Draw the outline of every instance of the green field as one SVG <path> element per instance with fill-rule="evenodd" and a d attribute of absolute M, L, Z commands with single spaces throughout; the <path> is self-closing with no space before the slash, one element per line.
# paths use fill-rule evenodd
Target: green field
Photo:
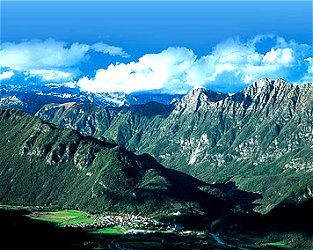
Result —
<path fill-rule="evenodd" d="M 281 249 L 292 249 L 292 248 L 284 243 L 285 242 L 279 241 L 281 242 L 264 243 L 263 242 L 262 246 L 269 247 L 275 247 Z"/>
<path fill-rule="evenodd" d="M 33 219 L 39 220 L 56 223 L 57 224 L 62 227 L 66 226 L 67 225 L 74 225 L 82 223 L 91 224 L 96 222 L 96 220 L 91 217 L 91 215 L 85 212 L 74 210 L 60 210 L 62 211 L 50 212 L 37 212 L 33 213 L 29 216 Z"/>
<path fill-rule="evenodd" d="M 141 235 L 134 238 L 132 235 L 125 235 L 126 231 L 133 228 L 123 228 L 121 225 L 108 228 L 90 229 L 84 229 L 87 233 L 96 237 L 103 235 L 102 239 L 112 239 L 109 237 L 122 237 L 122 243 L 130 247 L 137 247 L 142 249 L 157 248 L 163 245 L 162 239 L 175 238 L 179 239 L 184 238 L 183 242 L 190 242 L 186 239 L 191 239 L 196 242 L 207 238 L 207 234 L 202 231 L 194 231 L 194 235 L 188 236 L 169 230 L 154 231 L 154 234 L 146 236 Z M 45 208 L 41 208 L 34 206 L 22 206 L 0 205 L 0 209 L 5 210 L 19 210 L 28 211 L 23 214 L 32 219 L 53 223 L 59 227 L 64 227 L 70 225 L 77 225 L 81 223 L 90 224 L 96 223 L 98 221 L 89 213 L 76 210 L 68 210 L 50 211 L 44 210 Z M 261 238 L 255 235 L 246 235 L 238 233 L 227 238 L 229 242 L 238 242 L 238 240 L 243 243 L 243 246 L 249 249 L 294 249 L 287 245 L 284 241 L 268 242 L 260 242 Z M 212 244 L 216 244 L 216 242 L 209 237 L 209 239 Z M 111 214 L 115 213 L 106 213 Z"/>
<path fill-rule="evenodd" d="M 91 231 L 91 233 L 102 234 L 123 234 L 127 231 L 125 229 L 120 226 L 116 226 L 109 228 L 105 228 Z"/>

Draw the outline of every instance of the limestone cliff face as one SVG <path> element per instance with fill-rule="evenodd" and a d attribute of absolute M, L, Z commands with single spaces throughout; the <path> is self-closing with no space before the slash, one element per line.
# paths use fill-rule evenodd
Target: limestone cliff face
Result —
<path fill-rule="evenodd" d="M 182 98 L 181 100 L 176 103 L 176 105 L 175 112 L 180 113 L 178 112 L 189 113 L 196 112 L 199 110 L 205 110 L 209 108 L 210 106 L 214 106 L 214 103 L 226 98 L 228 95 L 211 91 L 204 88 L 198 88 L 193 90 Z"/>
<path fill-rule="evenodd" d="M 274 205 L 286 199 L 300 200 L 309 196 L 307 192 L 313 188 L 312 175 L 313 165 L 313 83 L 300 85 L 288 83 L 282 79 L 272 80 L 264 78 L 257 81 L 242 91 L 230 96 L 210 91 L 202 88 L 193 90 L 180 100 L 168 106 L 155 104 L 153 109 L 143 109 L 140 105 L 132 108 L 100 108 L 95 106 L 76 104 L 68 108 L 58 105 L 47 105 L 36 114 L 41 118 L 47 121 L 73 128 L 87 135 L 109 138 L 137 153 L 150 153 L 166 166 L 184 171 L 209 182 L 234 180 L 239 186 L 247 190 L 261 193 L 265 196 L 263 210 L 268 210 Z"/>

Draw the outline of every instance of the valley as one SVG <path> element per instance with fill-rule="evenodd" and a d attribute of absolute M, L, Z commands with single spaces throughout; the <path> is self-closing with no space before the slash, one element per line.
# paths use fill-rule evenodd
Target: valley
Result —
<path fill-rule="evenodd" d="M 147 102 L 142 104 L 115 106 L 96 105 L 89 102 L 65 102 L 44 104 L 35 115 L 21 111 L 15 98 L 3 99 L 5 105 L 18 105 L 13 109 L 0 109 L 0 190 L 1 216 L 12 216 L 5 221 L 10 230 L 2 235 L 12 234 L 25 227 L 32 228 L 27 236 L 32 239 L 31 231 L 38 232 L 42 226 L 48 232 L 54 232 L 56 238 L 65 240 L 70 248 L 147 249 L 203 249 L 209 246 L 215 249 L 309 249 L 313 241 L 312 222 L 313 156 L 313 93 L 312 84 L 292 85 L 279 78 L 275 81 L 264 78 L 257 81 L 245 89 L 233 95 L 228 95 L 199 88 L 170 103 Z M 21 221 L 21 227 L 16 229 L 14 221 Z M 35 242 L 30 240 L 29 245 Z"/>
<path fill-rule="evenodd" d="M 258 237 L 256 233 L 218 236 L 207 229 L 203 229 L 180 226 L 176 224 L 159 222 L 153 219 L 124 214 L 115 214 L 105 215 L 107 222 L 109 217 L 113 219 L 115 226 L 104 224 L 99 225 L 99 221 L 103 221 L 103 216 L 89 214 L 75 210 L 60 210 L 50 211 L 46 208 L 1 205 L 0 210 L 0 218 L 2 219 L 3 215 L 12 213 L 16 216 L 23 216 L 14 223 L 21 223 L 20 220 L 26 220 L 18 227 L 21 228 L 26 221 L 36 229 L 37 221 L 41 222 L 38 225 L 54 228 L 53 230 L 58 231 L 57 237 L 65 237 L 63 243 L 68 243 L 67 247 L 71 248 L 88 249 L 97 247 L 109 249 L 157 249 L 161 248 L 166 249 L 203 249 L 208 246 L 218 249 L 293 249 L 283 242 L 266 242 L 262 241 L 262 237 Z M 45 244 L 39 239 L 33 242 L 31 246 L 36 248 L 37 244 Z M 12 226 L 6 218 L 4 227 Z M 153 220 L 153 226 L 145 224 L 148 220 Z M 132 219 L 138 223 L 132 224 L 128 224 Z M 34 229 L 28 225 L 27 229 L 32 231 Z M 72 242 L 77 235 L 78 242 Z M 2 235 L 8 233 L 1 230 Z M 116 218 L 118 215 L 120 223 Z"/>
<path fill-rule="evenodd" d="M 227 0 L 223 1 L 107 0 L 88 1 L 0 0 L 0 250 L 45 249 L 172 250 L 313 250 L 313 54 L 312 33 L 313 1 Z"/>

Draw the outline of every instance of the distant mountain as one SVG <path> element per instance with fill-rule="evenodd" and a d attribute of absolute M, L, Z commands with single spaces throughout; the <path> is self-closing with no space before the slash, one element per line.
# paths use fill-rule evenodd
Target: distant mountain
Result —
<path fill-rule="evenodd" d="M 35 84 L 31 85 L 19 84 L 15 83 L 13 84 L 0 84 L 0 108 L 4 108 L 22 110 L 32 114 L 35 114 L 44 104 L 55 103 L 60 104 L 68 102 L 87 103 L 92 103 L 96 105 L 105 107 L 108 106 L 118 107 L 123 106 L 127 106 L 139 104 L 144 104 L 150 102 L 158 102 L 164 104 L 169 104 L 174 101 L 180 99 L 183 95 L 175 94 L 168 94 L 142 93 L 126 94 L 122 92 L 106 93 L 95 93 L 83 92 L 76 88 L 71 88 L 55 84 L 41 85 Z"/>
<path fill-rule="evenodd" d="M 231 213 L 231 209 L 239 205 L 246 205 L 259 197 L 254 195 L 241 198 L 243 192 L 238 191 L 232 186 L 211 185 L 177 171 L 165 168 L 158 163 L 149 155 L 136 155 L 110 142 L 83 136 L 75 130 L 61 128 L 44 122 L 37 118 L 20 111 L 0 110 L 0 201 L 7 204 L 57 206 L 102 212 L 107 210 L 112 211 L 149 214 L 154 213 L 168 213 L 176 211 L 197 212 L 205 212 L 211 219 Z M 231 188 L 232 194 L 226 194 Z"/>
<path fill-rule="evenodd" d="M 231 96 L 210 91 L 202 88 L 193 90 L 178 101 L 169 105 L 153 104 L 152 108 L 146 108 L 150 104 L 117 108 L 101 108 L 93 105 L 73 104 L 69 106 L 49 104 L 43 107 L 36 115 L 44 120 L 78 130 L 84 134 L 98 138 L 109 138 L 130 150 L 137 153 L 149 153 L 164 165 L 184 172 L 208 182 L 220 182 L 225 183 L 233 180 L 241 189 L 251 192 L 257 192 L 263 195 L 262 204 L 258 209 L 265 213 L 278 204 L 289 201 L 300 202 L 312 197 L 313 177 L 313 83 L 300 85 L 288 83 L 282 79 L 273 81 L 265 78 L 257 81 L 245 89 Z"/>
<path fill-rule="evenodd" d="M 44 105 L 48 103 L 64 103 L 73 101 L 76 102 L 87 102 L 88 100 L 85 96 L 81 95 L 79 91 L 75 89 L 68 88 L 57 85 L 48 85 L 42 86 L 38 85 L 14 84 L 0 84 L 0 108 L 5 108 L 9 109 L 22 110 L 33 114 L 37 111 Z M 9 103 L 5 100 L 11 99 Z"/>

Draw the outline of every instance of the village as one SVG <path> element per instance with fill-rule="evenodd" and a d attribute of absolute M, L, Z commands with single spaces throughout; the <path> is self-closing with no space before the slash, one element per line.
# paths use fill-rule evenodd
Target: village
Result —
<path fill-rule="evenodd" d="M 119 226 L 131 228 L 138 228 L 155 229 L 164 226 L 164 224 L 155 220 L 155 219 L 145 217 L 137 215 L 125 214 L 117 214 L 119 215 L 109 216 L 100 216 L 95 219 L 99 222 L 98 226 L 102 227 L 106 227 Z"/>
<path fill-rule="evenodd" d="M 123 214 L 117 214 L 115 215 L 111 215 L 95 216 L 93 217 L 94 223 L 82 223 L 70 225 L 66 225 L 67 227 L 78 228 L 88 229 L 111 228 L 117 226 L 125 229 L 129 234 L 133 234 L 147 232 L 150 230 L 166 230 L 170 229 L 175 230 L 179 226 L 160 222 L 152 218 L 144 217 L 139 215 Z"/>

